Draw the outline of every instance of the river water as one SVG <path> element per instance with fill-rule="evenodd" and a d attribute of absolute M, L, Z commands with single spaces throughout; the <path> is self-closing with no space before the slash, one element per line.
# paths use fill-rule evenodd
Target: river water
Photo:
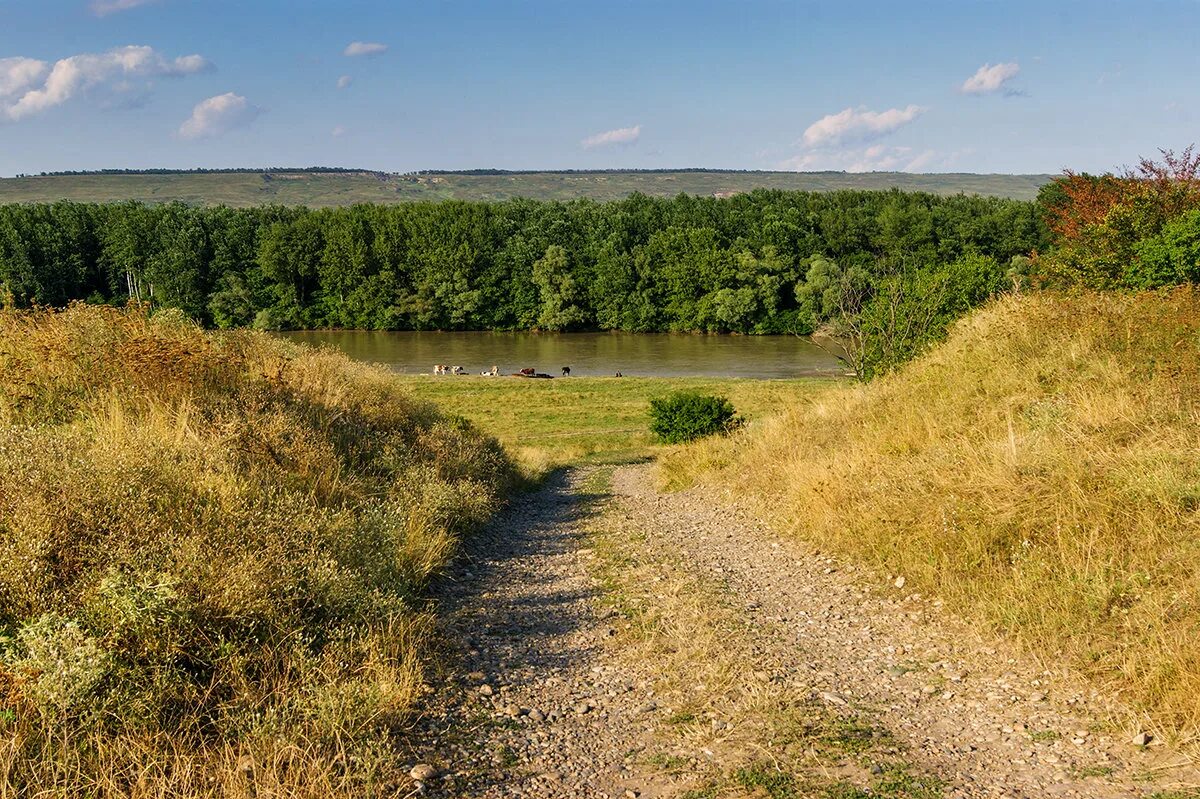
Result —
<path fill-rule="evenodd" d="M 791 336 L 756 336 L 604 333 L 312 331 L 281 333 L 287 339 L 313 345 L 331 345 L 357 360 L 383 364 L 401 373 L 431 373 L 435 364 L 460 365 L 470 374 L 477 374 L 496 365 L 502 375 L 528 368 L 558 376 L 565 365 L 570 367 L 572 376 L 612 376 L 618 371 L 627 376 L 782 378 L 836 374 L 839 370 L 836 358 L 806 338 Z"/>

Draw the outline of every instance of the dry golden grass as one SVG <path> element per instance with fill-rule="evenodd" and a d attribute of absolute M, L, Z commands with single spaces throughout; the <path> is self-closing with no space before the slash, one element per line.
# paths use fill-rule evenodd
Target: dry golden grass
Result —
<path fill-rule="evenodd" d="M 1165 293 L 1006 297 L 960 322 L 947 342 L 898 373 L 870 385 L 831 390 L 738 437 L 685 447 L 666 459 L 663 475 L 669 484 L 720 479 L 743 488 L 785 526 L 822 547 L 866 561 L 882 572 L 905 575 L 911 585 L 946 598 L 963 613 L 1019 638 L 1050 659 L 1070 661 L 1153 717 L 1162 729 L 1193 736 L 1200 721 L 1200 292 L 1187 288 Z"/>
<path fill-rule="evenodd" d="M 498 443 L 412 397 L 392 376 L 327 352 L 308 352 L 250 332 L 213 337 L 175 316 L 77 306 L 62 312 L 0 312 L 0 612 L 0 796 L 154 797 L 388 795 L 406 785 L 395 746 L 424 688 L 421 659 L 429 623 L 415 602 L 427 578 L 445 563 L 464 529 L 482 520 L 513 474 Z"/>

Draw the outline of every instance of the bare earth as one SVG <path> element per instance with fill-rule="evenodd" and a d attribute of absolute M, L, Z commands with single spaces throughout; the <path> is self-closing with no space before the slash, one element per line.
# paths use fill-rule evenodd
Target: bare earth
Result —
<path fill-rule="evenodd" d="M 878 797 L 1144 797 L 1200 782 L 1181 757 L 1158 745 L 1134 746 L 1130 716 L 1062 670 L 1051 670 L 1014 648 L 974 631 L 932 602 L 777 535 L 715 493 L 698 490 L 666 495 L 655 492 L 651 466 L 576 470 L 553 478 L 537 492 L 517 499 L 477 541 L 440 589 L 446 649 L 432 711 L 421 721 L 413 760 L 436 768 L 414 790 L 433 796 L 494 797 Z"/>

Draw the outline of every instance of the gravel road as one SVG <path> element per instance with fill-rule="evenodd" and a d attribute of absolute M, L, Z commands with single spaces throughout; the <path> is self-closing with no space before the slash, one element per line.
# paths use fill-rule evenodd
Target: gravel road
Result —
<path fill-rule="evenodd" d="M 1135 797 L 1200 780 L 1163 746 L 1134 746 L 1127 713 L 1060 668 L 1050 669 L 1005 643 L 977 632 L 934 603 L 903 589 L 903 579 L 874 577 L 773 532 L 726 496 L 703 488 L 667 495 L 655 492 L 652 465 L 616 468 L 609 491 L 596 489 L 595 468 L 557 474 L 535 493 L 517 498 L 472 545 L 437 591 L 445 645 L 431 706 L 415 737 L 415 791 L 437 797 L 676 797 L 697 786 L 695 770 L 661 768 L 646 757 L 678 733 L 665 712 L 674 698 L 661 695 L 652 664 L 622 655 L 627 619 L 606 603 L 592 540 L 598 528 L 621 531 L 621 541 L 635 561 L 673 563 L 721 591 L 742 616 L 751 657 L 745 673 L 769 678 L 825 713 L 869 718 L 897 742 L 917 770 L 935 776 L 945 797 Z M 712 796 L 788 796 L 724 787 Z M 720 750 L 706 749 L 710 773 L 723 771 Z M 871 792 L 865 786 L 863 797 L 917 794 Z"/>

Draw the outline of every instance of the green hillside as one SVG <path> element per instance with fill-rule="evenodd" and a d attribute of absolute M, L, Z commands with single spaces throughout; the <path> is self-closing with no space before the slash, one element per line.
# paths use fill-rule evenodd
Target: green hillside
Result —
<path fill-rule="evenodd" d="M 266 204 L 303 205 L 315 207 L 343 206 L 358 203 L 393 203 L 421 200 L 501 200 L 516 197 L 540 199 L 569 199 L 585 197 L 601 200 L 617 199 L 638 192 L 654 196 L 672 196 L 682 193 L 707 196 L 750 191 L 756 188 L 822 191 L 845 189 L 899 189 L 947 194 L 962 193 L 1032 200 L 1040 186 L 1052 179 L 1049 175 L 861 173 L 819 172 L 682 171 L 616 171 L 393 174 L 370 172 L 232 172 L 129 174 L 94 173 L 8 178 L 0 179 L 0 203 L 73 201 L 102 202 L 133 200 L 155 203 L 174 201 L 203 205 L 252 206 Z"/>

